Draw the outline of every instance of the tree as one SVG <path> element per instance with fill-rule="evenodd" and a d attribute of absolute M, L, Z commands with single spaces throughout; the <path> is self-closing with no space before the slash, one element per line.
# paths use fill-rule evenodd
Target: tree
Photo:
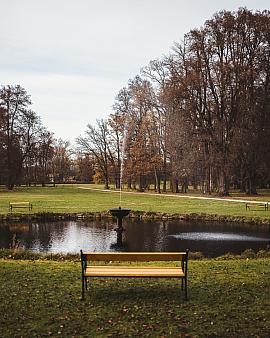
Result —
<path fill-rule="evenodd" d="M 94 171 L 94 159 L 89 155 L 85 155 L 78 153 L 75 161 L 75 165 L 76 179 L 84 183 L 91 183 L 93 179 Z"/>
<path fill-rule="evenodd" d="M 167 100 L 167 84 L 169 73 L 166 63 L 168 62 L 166 58 L 163 60 L 154 60 L 150 62 L 148 66 L 142 69 L 142 74 L 150 80 L 153 85 L 152 95 L 150 95 L 151 104 L 155 113 L 154 118 L 155 124 L 154 128 L 157 134 L 157 140 L 159 148 L 159 154 L 162 159 L 162 166 L 159 173 L 155 166 L 155 172 L 157 191 L 161 192 L 160 188 L 160 184 L 161 174 L 162 172 L 163 184 L 163 192 L 166 192 L 167 186 L 167 182 L 168 170 L 167 166 L 169 158 L 168 146 L 167 148 L 169 134 L 168 131 L 168 116 L 171 110 L 171 102 Z"/>
<path fill-rule="evenodd" d="M 83 150 L 94 157 L 96 162 L 96 178 L 102 176 L 107 187 L 110 178 L 119 187 L 122 180 L 131 188 L 143 190 L 153 183 L 157 192 L 161 192 L 161 180 L 165 192 L 169 176 L 171 191 L 178 192 L 180 184 L 184 193 L 191 182 L 196 189 L 199 185 L 204 193 L 216 193 L 227 196 L 232 182 L 248 194 L 256 194 L 256 185 L 267 185 L 270 181 L 269 173 L 270 159 L 270 73 L 270 11 L 253 12 L 241 7 L 237 12 L 223 11 L 217 13 L 199 29 L 193 29 L 185 35 L 183 42 L 176 44 L 171 54 L 159 60 L 155 60 L 142 70 L 141 75 L 129 80 L 127 87 L 122 89 L 117 96 L 114 106 L 115 111 L 107 121 L 98 122 L 97 127 L 89 126 L 86 137 L 78 139 Z"/>
<path fill-rule="evenodd" d="M 65 180 L 70 174 L 71 159 L 72 151 L 70 147 L 70 142 L 68 141 L 64 141 L 61 138 L 54 142 L 53 150 L 52 165 L 52 170 L 54 179 L 54 183 L 55 182 L 63 183 Z"/>
<path fill-rule="evenodd" d="M 17 85 L 15 86 L 2 86 L 0 93 L 0 104 L 1 122 L 2 120 L 1 135 L 2 145 L 1 150 L 3 157 L 5 182 L 8 189 L 12 190 L 15 184 L 18 183 L 22 172 L 23 163 L 24 161 L 30 153 L 35 141 L 34 134 L 39 125 L 39 120 L 35 113 L 27 108 L 31 104 L 29 95 L 26 92 L 21 86 Z"/>
<path fill-rule="evenodd" d="M 193 30 L 187 34 L 183 45 L 176 46 L 171 69 L 170 88 L 174 88 L 172 100 L 178 101 L 178 112 L 188 120 L 194 135 L 199 141 L 197 149 L 205 153 L 205 176 L 209 178 L 208 190 L 215 184 L 217 191 L 223 195 L 227 195 L 235 161 L 240 156 L 246 164 L 245 172 L 251 172 L 248 176 L 250 181 L 255 181 L 255 174 L 259 156 L 254 156 L 259 143 L 257 123 L 263 131 L 266 123 L 266 118 L 262 118 L 260 111 L 265 111 L 259 103 L 262 97 L 268 98 L 269 94 L 265 90 L 268 86 L 269 75 L 265 72 L 267 62 L 263 61 L 269 53 L 269 42 L 266 38 L 265 32 L 269 26 L 269 12 L 255 14 L 245 9 L 241 9 L 236 13 L 224 11 L 216 14 L 213 19 L 207 21 L 204 27 L 199 30 Z"/>
<path fill-rule="evenodd" d="M 54 152 L 54 141 L 53 133 L 42 127 L 39 134 L 39 139 L 35 149 L 35 161 L 34 172 L 35 182 L 40 182 L 44 188 L 45 184 L 50 181 L 50 175 L 52 179 L 53 177 L 52 160 Z"/>
<path fill-rule="evenodd" d="M 132 182 L 135 188 L 137 183 L 140 191 L 141 191 L 148 187 L 154 176 L 156 180 L 156 187 L 160 190 L 160 180 L 158 174 L 161 162 L 160 149 L 158 143 L 159 139 L 157 133 L 158 128 L 153 122 L 157 122 L 156 113 L 154 110 L 151 97 L 154 95 L 153 89 L 149 81 L 138 76 L 129 82 L 128 90 L 129 94 L 129 105 L 127 118 L 126 135 L 126 147 L 124 168 L 125 176 L 130 188 Z"/>
<path fill-rule="evenodd" d="M 109 132 L 106 120 L 100 119 L 102 120 L 97 120 L 97 126 L 95 127 L 89 124 L 88 123 L 84 138 L 81 136 L 76 139 L 79 149 L 82 153 L 92 155 L 95 159 L 98 166 L 102 173 L 105 187 L 105 189 L 109 189 Z"/>

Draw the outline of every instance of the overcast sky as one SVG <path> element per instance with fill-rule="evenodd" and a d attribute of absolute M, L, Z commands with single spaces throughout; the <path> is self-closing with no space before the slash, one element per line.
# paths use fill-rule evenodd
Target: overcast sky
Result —
<path fill-rule="evenodd" d="M 185 1 L 177 0 L 0 0 L 0 41 L 1 45 L 0 62 L 0 84 L 5 85 L 20 84 L 30 94 L 33 103 L 32 108 L 42 118 L 43 124 L 58 137 L 74 142 L 75 138 L 84 133 L 87 123 L 95 123 L 96 118 L 106 118 L 111 111 L 114 99 L 121 88 L 127 85 L 128 80 L 138 74 L 141 67 L 146 66 L 150 61 L 168 53 L 174 42 L 179 42 L 190 29 L 200 26 L 216 12 L 223 9 L 236 10 L 240 7 L 262 10 L 269 9 L 269 1 L 258 0 L 252 1 L 226 0 L 191 0 Z"/>

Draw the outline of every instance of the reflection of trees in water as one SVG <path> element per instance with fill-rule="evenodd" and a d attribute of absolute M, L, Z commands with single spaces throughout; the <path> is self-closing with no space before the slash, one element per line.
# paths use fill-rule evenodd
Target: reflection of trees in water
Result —
<path fill-rule="evenodd" d="M 85 232 L 88 236 L 89 244 L 87 243 L 91 249 L 91 250 L 96 251 L 108 251 L 110 246 L 110 240 L 111 234 L 115 226 L 112 220 L 108 219 L 94 219 L 96 220 L 86 221 L 81 221 L 80 223 L 82 228 L 84 228 Z"/>
<path fill-rule="evenodd" d="M 162 221 L 155 220 L 147 221 L 143 220 L 135 221 L 137 220 L 128 219 L 124 226 L 125 230 L 124 235 L 125 233 L 125 240 L 128 245 L 129 251 L 166 251 L 166 241 L 163 240 L 166 238 L 167 230 L 167 226 L 166 222 Z"/>
<path fill-rule="evenodd" d="M 48 223 L 47 222 L 43 223 L 39 222 L 41 223 L 35 223 L 31 224 L 29 234 L 27 245 L 28 248 L 34 248 L 35 250 L 42 251 L 46 251 L 51 244 L 51 239 L 54 233 L 64 231 L 64 227 L 66 226 L 66 222 L 62 222 Z"/>
<path fill-rule="evenodd" d="M 0 244 L 1 248 L 9 248 L 12 242 L 12 239 L 14 235 L 14 231 L 13 233 L 11 229 L 8 225 L 2 225 L 0 228 Z"/>
<path fill-rule="evenodd" d="M 239 254 L 248 248 L 252 248 L 258 250 L 265 247 L 265 243 L 261 242 L 235 241 L 223 241 L 221 236 L 221 241 L 205 240 L 195 240 L 176 238 L 170 235 L 179 234 L 183 232 L 191 232 L 230 233 L 240 234 L 249 236 L 270 237 L 269 229 L 256 226 L 249 226 L 245 224 L 233 224 L 213 222 L 191 222 L 173 220 L 171 221 L 156 221 L 158 220 L 145 221 L 141 220 L 137 221 L 128 219 L 124 226 L 125 230 L 125 240 L 128 245 L 130 251 L 182 251 L 188 248 L 192 251 L 201 251 L 207 256 L 214 256 L 221 255 L 229 251 Z"/>
<path fill-rule="evenodd" d="M 55 225 L 54 223 L 41 223 L 37 224 L 36 222 L 29 227 L 29 236 L 27 244 L 27 247 L 30 248 L 35 246 L 39 250 L 43 251 L 47 248 L 49 247 L 52 233 L 51 232 Z"/>
<path fill-rule="evenodd" d="M 109 230 L 111 224 L 107 221 L 98 220 L 92 221 L 86 221 L 80 220 L 78 221 L 62 221 L 46 223 L 32 224 L 28 243 L 27 243 L 29 248 L 34 246 L 41 251 L 45 251 L 52 246 L 52 242 L 62 242 L 66 237 L 69 233 L 73 233 L 72 229 L 76 228 L 78 232 L 80 228 L 89 228 L 104 231 L 99 231 L 100 241 L 105 240 L 107 236 L 106 230 Z"/>
<path fill-rule="evenodd" d="M 181 249 L 189 248 L 192 251 L 200 251 L 206 256 L 214 257 L 222 255 L 228 252 L 239 254 L 249 248 L 253 248 L 253 250 L 257 251 L 261 249 L 265 249 L 265 242 L 256 241 L 250 241 L 246 240 L 238 241 L 230 240 L 232 241 L 222 241 L 222 234 L 237 234 L 251 237 L 255 236 L 265 238 L 270 236 L 269 229 L 256 225 L 240 224 L 234 223 L 210 222 L 202 222 L 188 221 L 182 222 L 168 221 L 168 235 L 169 247 L 173 249 L 182 242 Z M 205 239 L 203 240 L 179 239 L 169 236 L 182 233 L 195 233 L 193 232 L 210 233 L 221 233 L 220 240 Z"/>
<path fill-rule="evenodd" d="M 0 226 L 0 247 L 3 248 L 10 248 L 13 244 L 14 240 L 19 246 L 24 246 L 24 239 L 27 238 L 29 231 L 29 224 L 27 223 L 4 223 L 4 224 Z"/>
<path fill-rule="evenodd" d="M 47 249 L 50 246 L 52 237 L 56 234 L 61 237 L 65 231 L 67 226 L 67 222 L 60 222 L 42 223 L 44 222 L 36 223 L 27 223 L 6 224 L 0 227 L 0 243 L 1 247 L 5 248 L 9 248 L 11 246 L 14 236 L 16 236 L 16 241 L 23 247 L 27 249 L 35 248 L 35 249 L 43 251 Z"/>

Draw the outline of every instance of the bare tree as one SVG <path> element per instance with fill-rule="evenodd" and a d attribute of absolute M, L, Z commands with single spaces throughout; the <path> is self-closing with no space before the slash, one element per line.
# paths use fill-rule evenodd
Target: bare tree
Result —
<path fill-rule="evenodd" d="M 52 162 L 52 169 L 53 173 L 54 181 L 55 182 L 63 183 L 70 173 L 71 161 L 72 150 L 70 146 L 70 142 L 68 141 L 62 140 L 61 138 L 54 142 Z"/>
<path fill-rule="evenodd" d="M 98 167 L 101 171 L 103 176 L 104 181 L 105 189 L 109 189 L 109 141 L 108 143 L 109 136 L 109 132 L 106 120 L 97 120 L 97 126 L 95 127 L 89 124 L 88 123 L 84 138 L 81 136 L 76 139 L 78 145 L 81 152 L 85 154 L 90 154 L 94 156 L 96 160 Z"/>

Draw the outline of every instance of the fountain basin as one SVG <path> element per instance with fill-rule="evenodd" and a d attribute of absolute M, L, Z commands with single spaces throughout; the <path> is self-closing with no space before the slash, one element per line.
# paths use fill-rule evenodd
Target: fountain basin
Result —
<path fill-rule="evenodd" d="M 116 208 L 110 209 L 109 210 L 112 216 L 119 218 L 117 219 L 122 218 L 126 216 L 130 213 L 131 210 L 129 209 L 123 209 L 119 207 L 120 208 Z"/>

